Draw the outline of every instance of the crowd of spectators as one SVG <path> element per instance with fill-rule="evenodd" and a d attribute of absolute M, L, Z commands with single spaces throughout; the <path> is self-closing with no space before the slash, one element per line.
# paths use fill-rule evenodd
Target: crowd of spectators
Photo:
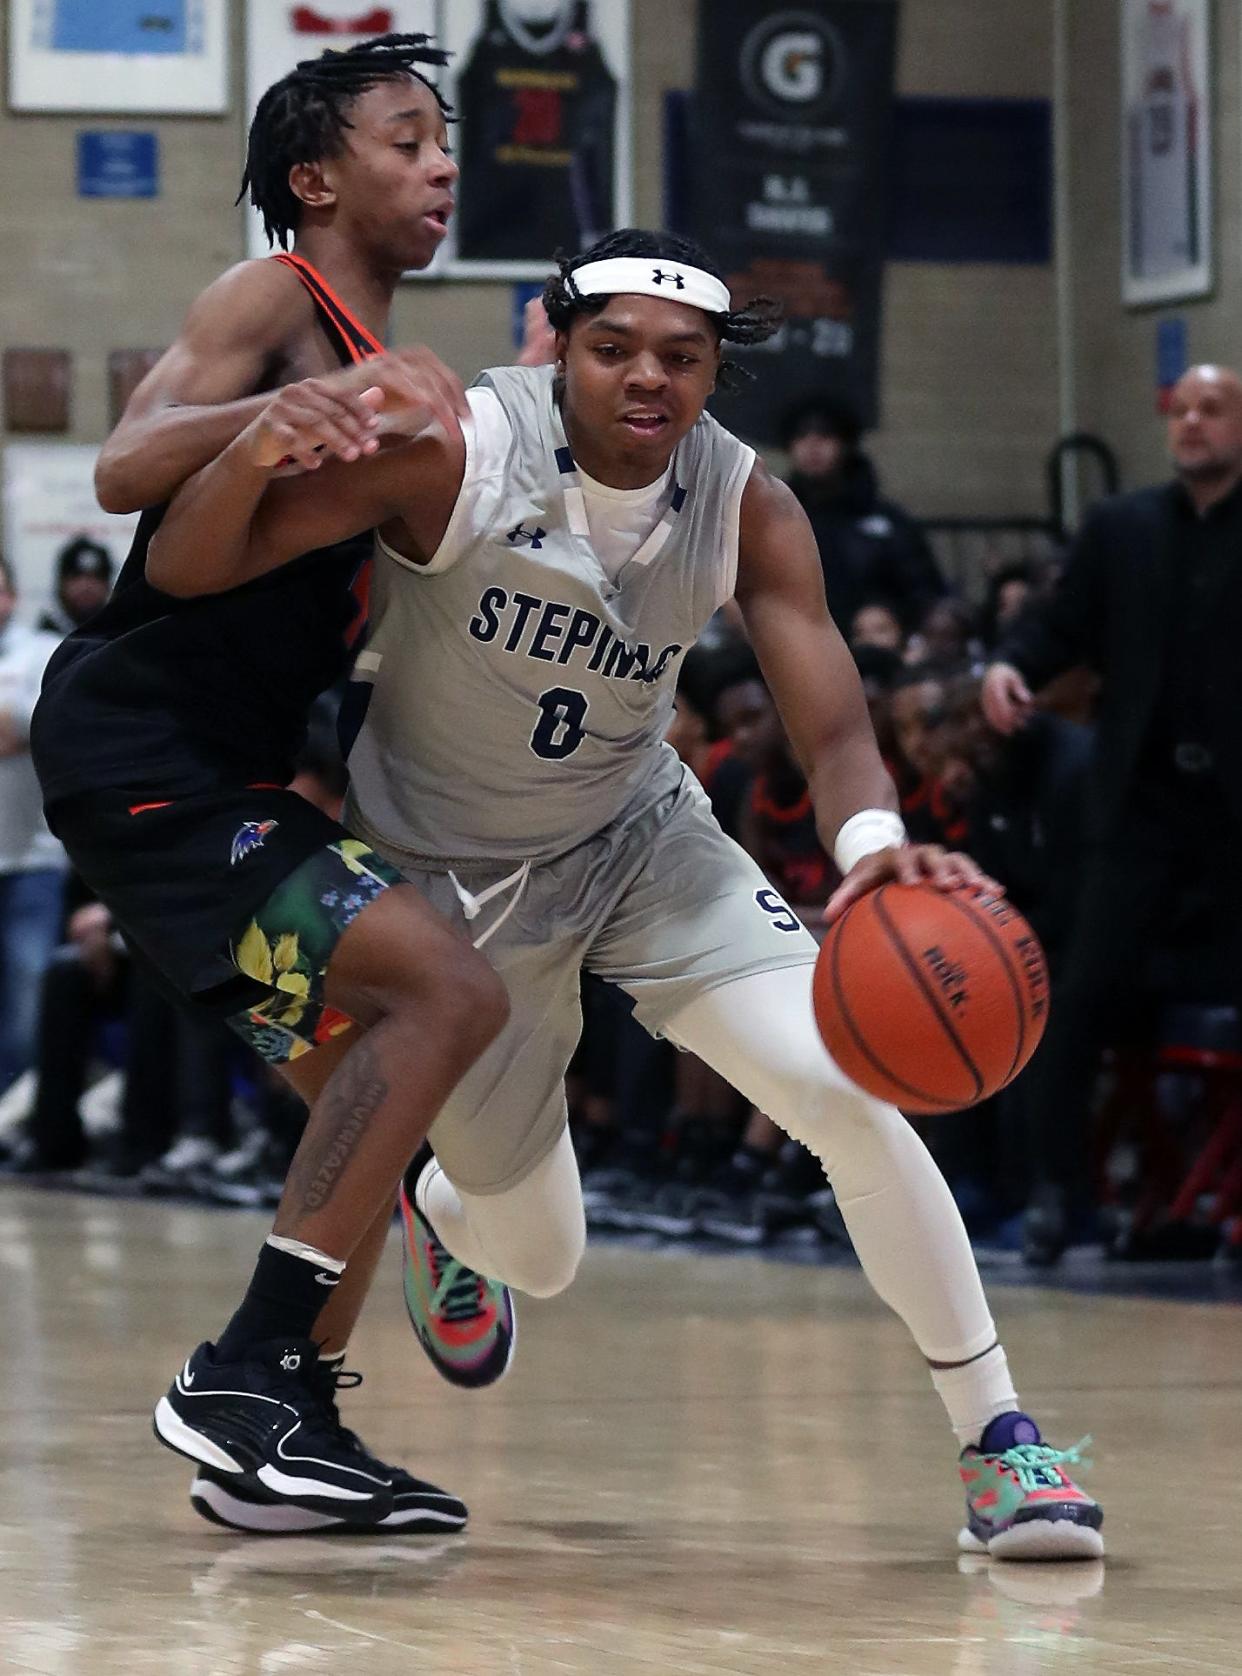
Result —
<path fill-rule="evenodd" d="M 1062 657 L 1047 653 L 1048 624 L 1063 618 L 1084 563 L 1075 544 L 1067 593 L 1060 556 L 986 564 L 971 601 L 949 587 L 919 523 L 884 495 L 848 408 L 824 400 L 792 413 L 786 431 L 790 483 L 815 528 L 830 608 L 852 651 L 911 837 L 969 851 L 1032 921 L 1047 950 L 1055 987 L 1068 958 L 1071 982 L 1084 983 L 1073 947 L 1081 880 L 1092 854 L 1088 822 L 1095 682 L 1082 672 L 1051 680 L 1013 726 L 1022 680 L 1009 663 L 1027 646 L 1042 678 L 1104 661 L 1083 644 Z M 126 946 L 102 904 L 82 899 L 42 821 L 24 738 L 41 671 L 59 635 L 99 606 L 110 584 L 111 560 L 98 544 L 79 538 L 60 554 L 55 608 L 32 630 L 15 623 L 12 578 L 0 571 L 0 1169 L 93 1185 L 192 1194 L 236 1204 L 274 1203 L 301 1126 L 299 1103 L 215 1022 L 189 1016 Z M 589 1221 L 597 1228 L 759 1245 L 781 1237 L 836 1244 L 847 1236 L 816 1161 L 700 1062 L 643 1033 L 622 994 L 587 977 L 583 985 L 584 1035 L 570 1075 L 570 1108 Z M 704 784 L 717 816 L 815 935 L 838 874 L 816 831 L 808 790 L 737 613 L 726 606 L 684 662 L 669 741 Z M 1021 1232 L 1024 1207 L 1029 1260 L 1054 1261 L 1070 1235 L 1062 1189 L 1051 1241 L 1030 1192 L 1048 1194 L 1046 1119 L 1029 1075 L 981 1109 L 919 1122 L 975 1233 Z M 329 697 L 313 719 L 298 789 L 328 811 L 338 809 L 345 786 Z M 1068 1144 L 1085 1179 L 1089 1120 L 1081 1114 Z M 986 701 L 985 685 L 1007 669 L 1009 713 Z M 1077 1069 L 1083 1108 L 1095 1083 L 1087 1063 Z M 1242 394 L 1239 390 L 1237 466 L 1242 473 Z"/>

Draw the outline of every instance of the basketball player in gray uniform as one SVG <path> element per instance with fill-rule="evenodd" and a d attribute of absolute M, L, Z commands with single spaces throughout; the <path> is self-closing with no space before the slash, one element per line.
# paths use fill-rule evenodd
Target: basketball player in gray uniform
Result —
<path fill-rule="evenodd" d="M 352 754 L 351 825 L 444 911 L 463 918 L 509 988 L 510 1022 L 449 1096 L 431 1131 L 436 1154 L 415 1183 L 416 1214 L 457 1262 L 542 1297 L 571 1282 L 586 1243 L 579 1182 L 566 1122 L 563 1076 L 579 1031 L 579 973 L 584 967 L 625 989 L 642 1024 L 701 1057 L 822 1160 L 868 1279 L 914 1334 L 957 1436 L 968 1510 L 961 1546 L 1011 1558 L 1098 1555 L 1102 1512 L 1065 1472 L 1076 1453 L 1052 1450 L 1020 1408 L 957 1208 L 933 1161 L 901 1113 L 852 1086 L 823 1049 L 809 998 L 816 945 L 756 866 L 716 825 L 699 785 L 664 742 L 680 658 L 718 606 L 735 596 L 811 790 L 819 830 L 845 876 L 829 915 L 886 878 L 966 889 L 985 883 L 968 859 L 907 843 L 850 657 L 827 613 L 814 537 L 793 495 L 703 409 L 720 372 L 722 343 L 761 341 L 775 326 L 761 305 L 734 312 L 724 280 L 697 247 L 671 235 L 627 230 L 562 265 L 544 298 L 557 341 L 557 367 L 491 370 L 469 394 L 470 416 L 448 434 L 421 412 L 379 417 L 409 440 L 355 464 L 331 464 L 294 487 L 271 478 L 287 444 L 288 393 L 178 495 L 150 551 L 151 578 L 173 593 L 235 586 L 313 546 L 378 527 L 372 632 L 354 673 L 370 698 Z"/>

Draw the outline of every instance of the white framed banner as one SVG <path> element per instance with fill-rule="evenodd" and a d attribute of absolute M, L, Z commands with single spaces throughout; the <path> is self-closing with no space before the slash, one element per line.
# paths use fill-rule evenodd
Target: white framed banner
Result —
<path fill-rule="evenodd" d="M 214 114 L 226 111 L 228 100 L 228 11 L 226 0 L 9 0 L 9 102 L 12 110 L 131 114 Z"/>
<path fill-rule="evenodd" d="M 32 624 L 51 603 L 57 556 L 66 544 L 84 535 L 108 548 L 118 573 L 128 552 L 139 515 L 115 515 L 103 512 L 96 501 L 93 476 L 99 449 L 93 445 L 44 441 L 7 443 L 3 450 L 4 549 L 15 575 L 18 592 L 17 616 Z"/>
<path fill-rule="evenodd" d="M 344 50 L 369 37 L 393 32 L 437 34 L 439 0 L 390 0 L 385 4 L 371 4 L 366 0 L 315 0 L 294 6 L 283 0 L 247 0 L 245 28 L 246 128 L 264 91 L 303 60 L 319 56 L 324 50 Z M 246 243 L 249 256 L 264 256 L 270 251 L 259 214 L 246 205 Z M 426 67 L 427 80 L 435 81 L 442 73 L 435 65 Z"/>
<path fill-rule="evenodd" d="M 1164 303 L 1205 295 L 1212 288 L 1212 72 L 1211 0 L 1121 0 L 1122 138 L 1122 300 L 1129 305 Z"/>
<path fill-rule="evenodd" d="M 629 0 L 442 0 L 439 43 L 454 54 L 441 82 L 457 117 L 450 134 L 461 173 L 457 210 L 444 245 L 426 276 L 526 280 L 547 276 L 555 249 L 577 250 L 632 218 L 631 123 L 631 17 Z"/>

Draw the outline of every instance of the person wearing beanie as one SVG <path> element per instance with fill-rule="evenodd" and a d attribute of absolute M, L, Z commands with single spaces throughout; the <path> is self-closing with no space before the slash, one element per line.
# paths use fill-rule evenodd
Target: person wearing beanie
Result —
<path fill-rule="evenodd" d="M 114 574 L 114 563 L 107 546 L 85 535 L 79 535 L 65 544 L 56 555 L 54 604 L 40 616 L 37 626 L 40 631 L 63 637 L 82 625 L 100 609 L 108 598 Z"/>
<path fill-rule="evenodd" d="M 948 590 L 920 525 L 901 507 L 881 496 L 876 468 L 861 446 L 862 426 L 856 411 L 844 401 L 826 396 L 792 409 L 783 427 L 782 442 L 789 453 L 791 468 L 787 481 L 808 515 L 818 546 L 830 613 L 844 631 L 863 604 L 880 602 L 891 606 L 907 632 L 917 626 L 928 605 Z"/>

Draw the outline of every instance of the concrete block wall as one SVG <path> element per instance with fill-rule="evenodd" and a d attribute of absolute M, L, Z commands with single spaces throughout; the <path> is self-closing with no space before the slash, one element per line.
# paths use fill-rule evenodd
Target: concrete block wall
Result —
<path fill-rule="evenodd" d="M 6 233 L 0 292 L 3 343 L 67 346 L 75 356 L 74 440 L 99 440 L 107 427 L 106 358 L 110 349 L 168 342 L 188 302 L 211 276 L 242 255 L 241 214 L 232 207 L 242 154 L 240 0 L 233 0 L 234 109 L 226 118 L 108 119 L 0 114 L 0 221 Z M 887 270 L 882 381 L 883 424 L 871 444 L 890 492 L 924 515 L 1036 514 L 1044 509 L 1043 460 L 1057 433 L 1055 295 L 1052 268 L 894 264 Z M 1081 422 L 1115 440 L 1130 477 L 1159 468 L 1159 441 L 1151 438 L 1152 315 L 1121 310 L 1117 279 L 1117 0 L 1073 0 L 1071 11 L 1075 291 Z M 903 0 L 898 86 L 907 95 L 1049 97 L 1052 91 L 1052 0 Z M 1234 189 L 1242 158 L 1239 124 L 1242 12 L 1229 0 L 1217 22 L 1217 292 L 1210 302 L 1187 309 L 1194 354 L 1237 358 L 1242 242 Z M 662 93 L 692 81 L 697 0 L 634 0 L 636 215 L 647 222 L 660 218 Z M 511 355 L 509 286 L 413 283 L 402 289 L 395 318 L 399 339 L 424 338 L 465 375 Z M 161 137 L 162 196 L 139 201 L 78 199 L 74 184 L 74 135 L 85 126 L 153 128 Z"/>

